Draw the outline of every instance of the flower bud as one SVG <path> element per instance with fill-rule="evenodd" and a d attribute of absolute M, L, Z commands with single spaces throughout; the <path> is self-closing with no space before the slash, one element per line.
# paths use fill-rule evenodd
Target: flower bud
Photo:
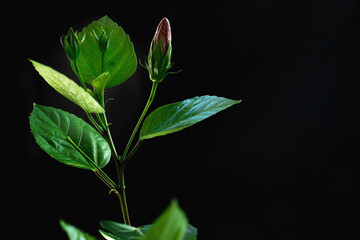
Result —
<path fill-rule="evenodd" d="M 145 66 L 149 73 L 150 79 L 155 82 L 161 82 L 168 75 L 167 71 L 171 68 L 172 64 L 170 60 L 171 58 L 172 47 L 171 42 L 171 31 L 170 24 L 167 18 L 163 18 L 159 24 L 157 28 L 154 36 L 150 46 L 149 52 Z"/>
<path fill-rule="evenodd" d="M 80 42 L 77 35 L 77 32 L 74 32 L 72 28 L 70 28 L 68 34 L 64 36 L 65 35 L 61 36 L 60 41 L 67 55 L 70 60 L 75 61 L 78 57 L 80 54 Z"/>
<path fill-rule="evenodd" d="M 168 48 L 171 41 L 171 31 L 170 24 L 167 18 L 163 18 L 159 24 L 157 28 L 153 39 L 153 43 L 152 50 L 154 50 L 160 39 L 161 41 L 162 53 L 165 54 Z"/>
<path fill-rule="evenodd" d="M 95 37 L 98 41 L 98 45 L 101 53 L 105 53 L 105 52 L 107 49 L 109 44 L 109 40 L 103 28 L 102 31 L 99 37 L 97 36 L 95 32 L 94 33 Z"/>

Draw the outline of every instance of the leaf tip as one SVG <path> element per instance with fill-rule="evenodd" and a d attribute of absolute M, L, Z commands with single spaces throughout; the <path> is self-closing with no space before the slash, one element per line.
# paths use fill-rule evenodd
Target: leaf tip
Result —
<path fill-rule="evenodd" d="M 34 102 L 33 104 L 33 108 L 34 110 L 37 106 L 38 107 L 39 104 L 38 104 Z"/>
<path fill-rule="evenodd" d="M 39 72 L 39 70 L 38 70 L 41 65 L 40 63 L 34 60 L 30 59 L 28 59 L 32 64 L 35 69 Z"/>
<path fill-rule="evenodd" d="M 60 219 L 59 222 L 59 224 L 64 231 L 67 231 L 67 228 L 69 225 L 67 222 L 62 219 Z"/>
<path fill-rule="evenodd" d="M 28 61 L 32 63 L 33 65 L 37 63 L 36 61 L 29 58 L 28 57 Z"/>

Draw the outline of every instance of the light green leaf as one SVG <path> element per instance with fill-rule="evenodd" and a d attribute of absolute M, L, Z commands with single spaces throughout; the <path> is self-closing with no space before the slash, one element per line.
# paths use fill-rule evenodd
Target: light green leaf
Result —
<path fill-rule="evenodd" d="M 177 201 L 173 200 L 166 210 L 158 217 L 145 235 L 145 237 L 141 240 L 183 240 L 184 238 L 187 226 L 187 219 L 184 213 L 178 205 Z"/>
<path fill-rule="evenodd" d="M 62 220 L 60 220 L 60 224 L 63 230 L 66 232 L 69 239 L 70 240 L 96 240 L 96 238 L 87 233 L 72 225 Z"/>
<path fill-rule="evenodd" d="M 104 72 L 95 79 L 92 84 L 94 89 L 94 96 L 98 101 L 99 102 L 104 102 L 104 91 L 106 86 L 110 79 L 110 76 L 109 72 Z"/>
<path fill-rule="evenodd" d="M 96 90 L 98 93 L 102 93 L 104 90 L 106 86 L 110 79 L 110 75 L 109 72 L 105 72 L 100 75 L 94 80 L 92 85 Z"/>
<path fill-rule="evenodd" d="M 114 235 L 114 234 L 106 232 L 107 231 L 100 230 L 99 231 L 103 237 L 107 240 L 126 240 L 124 239 L 123 239 Z M 134 240 L 136 239 L 131 239 Z"/>
<path fill-rule="evenodd" d="M 88 113 L 103 113 L 104 111 L 103 107 L 91 96 L 89 92 L 86 91 L 81 87 L 75 83 L 75 82 L 64 75 L 49 67 L 33 60 L 30 60 L 35 68 L 48 84 L 54 88 L 54 89 L 62 95 L 78 105 L 82 108 Z"/>
<path fill-rule="evenodd" d="M 95 170 L 93 164 L 100 168 L 104 167 L 109 162 L 111 154 L 111 151 L 109 146 L 105 139 L 93 128 L 83 120 L 74 115 L 59 109 L 34 104 L 33 110 L 30 116 L 30 124 L 31 130 L 39 146 L 53 158 L 65 164 L 84 169 Z"/>
<path fill-rule="evenodd" d="M 77 61 L 81 75 L 87 83 L 92 84 L 92 81 L 104 72 L 110 72 L 110 78 L 106 88 L 109 88 L 120 84 L 127 80 L 135 71 L 137 66 L 137 61 L 133 45 L 128 35 L 124 32 L 122 28 L 120 27 L 108 17 L 104 16 L 103 18 L 93 22 L 82 30 L 78 36 L 81 41 L 81 53 Z M 104 30 L 108 40 L 108 47 L 104 54 L 100 51 L 98 40 L 102 33 Z"/>
<path fill-rule="evenodd" d="M 176 132 L 191 126 L 233 105 L 242 102 L 237 100 L 231 100 L 226 98 L 206 95 L 207 96 L 196 97 L 179 102 L 170 104 L 160 107 L 155 110 L 145 119 L 140 132 L 140 140 L 148 139 Z"/>

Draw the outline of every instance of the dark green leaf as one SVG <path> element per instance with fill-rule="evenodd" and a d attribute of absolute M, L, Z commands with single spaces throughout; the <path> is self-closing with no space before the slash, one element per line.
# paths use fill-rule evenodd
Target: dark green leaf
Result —
<path fill-rule="evenodd" d="M 67 233 L 69 240 L 96 240 L 96 238 L 83 231 L 72 225 L 62 220 L 60 220 L 60 224 L 63 230 Z"/>
<path fill-rule="evenodd" d="M 109 161 L 111 154 L 110 148 L 105 139 L 93 128 L 83 120 L 65 111 L 58 109 L 34 104 L 34 108 L 30 116 L 30 124 L 31 130 L 39 146 L 53 158 L 65 164 L 80 168 L 94 170 L 94 168 L 90 162 L 89 164 L 89 158 L 92 163 L 101 168 L 105 166 Z M 69 141 L 70 139 L 74 144 Z"/>
<path fill-rule="evenodd" d="M 140 132 L 140 139 L 142 140 L 165 135 L 167 134 L 176 132 L 193 125 L 233 105 L 242 102 L 237 100 L 231 100 L 226 98 L 206 95 L 207 96 L 196 97 L 179 102 L 170 104 L 160 107 L 155 110 L 145 119 Z"/>
<path fill-rule="evenodd" d="M 109 88 L 120 84 L 127 80 L 135 71 L 137 66 L 137 61 L 133 45 L 128 36 L 121 27 L 120 27 L 108 17 L 104 16 L 103 18 L 93 22 L 82 30 L 79 34 L 79 38 L 81 41 L 81 53 L 77 61 L 81 75 L 87 83 L 92 84 L 92 81 L 104 72 L 110 72 L 110 78 L 106 88 Z M 107 41 L 107 48 L 103 55 L 100 49 L 99 39 L 106 35 Z"/>
<path fill-rule="evenodd" d="M 183 240 L 184 238 L 187 226 L 187 220 L 185 215 L 178 205 L 177 202 L 173 200 L 167 209 L 157 218 L 148 231 L 143 239 L 144 240 Z"/>
<path fill-rule="evenodd" d="M 111 237 L 114 239 L 129 240 L 134 240 L 139 239 L 144 236 L 141 231 L 137 228 L 127 225 L 120 223 L 119 223 L 112 221 L 108 221 L 104 220 L 99 222 L 101 226 L 105 231 L 100 230 L 101 234 L 106 236 Z"/>

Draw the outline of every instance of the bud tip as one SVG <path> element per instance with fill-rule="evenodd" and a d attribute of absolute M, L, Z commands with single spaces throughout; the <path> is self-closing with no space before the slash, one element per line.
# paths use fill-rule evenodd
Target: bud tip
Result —
<path fill-rule="evenodd" d="M 170 42 L 171 42 L 171 32 L 170 23 L 169 21 L 165 16 L 160 22 L 157 28 L 154 36 L 153 49 L 154 49 L 160 38 L 161 40 L 163 53 L 165 53 L 166 52 Z"/>

